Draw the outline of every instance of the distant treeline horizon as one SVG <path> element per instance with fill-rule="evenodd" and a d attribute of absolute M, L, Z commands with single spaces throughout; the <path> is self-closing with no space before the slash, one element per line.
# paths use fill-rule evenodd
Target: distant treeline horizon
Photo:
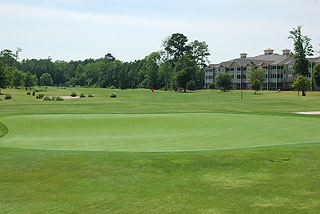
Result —
<path fill-rule="evenodd" d="M 0 54 L 0 88 L 25 86 L 29 87 L 37 85 L 60 86 L 78 85 L 82 86 L 107 88 L 112 87 L 123 89 L 130 88 L 150 88 L 152 85 L 154 89 L 175 90 L 179 88 L 186 90 L 188 84 L 197 89 L 204 88 L 205 68 L 208 63 L 209 50 L 208 45 L 204 42 L 195 41 L 188 43 L 188 38 L 182 34 L 176 33 L 168 37 L 163 40 L 162 50 L 150 53 L 145 58 L 129 62 L 124 62 L 116 58 L 110 53 L 98 59 L 72 60 L 68 62 L 61 60 L 52 61 L 50 57 L 42 59 L 24 59 L 19 61 L 19 54 L 22 50 L 19 48 L 14 52 L 8 49 L 2 50 Z"/>

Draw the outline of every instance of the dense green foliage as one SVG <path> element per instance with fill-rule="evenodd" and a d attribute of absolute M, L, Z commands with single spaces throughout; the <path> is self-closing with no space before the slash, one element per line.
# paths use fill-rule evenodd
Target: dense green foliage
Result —
<path fill-rule="evenodd" d="M 202 89 L 204 85 L 205 68 L 208 61 L 207 57 L 210 55 L 208 45 L 204 42 L 195 41 L 188 44 L 188 38 L 182 34 L 172 34 L 163 45 L 163 50 L 157 52 L 153 52 L 143 59 L 132 62 L 123 62 L 115 58 L 109 53 L 102 58 L 66 62 L 64 61 L 54 61 L 50 58 L 44 59 L 25 59 L 20 62 L 17 60 L 20 49 L 15 53 L 6 49 L 0 52 L 0 88 L 13 87 L 31 87 L 37 84 L 44 86 L 73 86 L 77 85 L 81 86 L 98 87 L 107 88 L 112 87 L 124 89 L 131 88 L 150 88 L 152 85 L 155 89 L 176 90 L 178 87 L 185 88 L 187 83 L 181 79 L 185 71 L 189 72 L 190 63 L 184 67 L 178 61 L 182 58 L 189 60 L 194 68 L 193 74 L 187 78 L 182 78 L 195 81 L 197 89 Z"/>
<path fill-rule="evenodd" d="M 43 73 L 40 77 L 40 85 L 43 86 L 51 86 L 53 85 L 53 81 L 50 74 L 48 73 Z"/>
<path fill-rule="evenodd" d="M 295 63 L 293 67 L 293 72 L 296 74 L 306 76 L 309 74 L 308 68 L 309 66 L 309 62 L 306 56 L 312 56 L 313 54 L 313 48 L 311 44 L 311 39 L 307 36 L 302 35 L 302 34 L 301 30 L 302 26 L 298 26 L 298 27 L 293 29 L 290 33 L 289 39 L 293 39 L 294 43 L 294 52 L 293 56 L 295 60 Z"/>
<path fill-rule="evenodd" d="M 188 90 L 192 91 L 196 89 L 196 84 L 194 80 L 191 80 L 187 82 L 186 86 Z"/>
<path fill-rule="evenodd" d="M 318 63 L 314 66 L 313 70 L 313 74 L 311 75 L 313 75 L 313 79 L 315 83 L 319 88 L 320 86 L 320 63 Z"/>
<path fill-rule="evenodd" d="M 210 82 L 209 89 L 215 89 L 215 83 L 213 81 L 211 84 Z"/>
<path fill-rule="evenodd" d="M 304 92 L 310 89 L 310 84 L 311 84 L 309 79 L 308 78 L 303 76 L 299 76 L 292 85 L 292 88 L 298 91 L 302 91 L 302 96 L 304 96 L 307 94 Z"/>
<path fill-rule="evenodd" d="M 265 71 L 262 69 L 253 67 L 251 71 L 249 72 L 248 73 L 248 77 L 252 83 L 255 80 L 259 80 L 262 84 L 266 79 Z"/>
<path fill-rule="evenodd" d="M 216 84 L 221 90 L 225 92 L 227 90 L 231 89 L 233 84 L 232 81 L 232 76 L 228 73 L 222 73 L 218 75 L 216 79 Z"/>
<path fill-rule="evenodd" d="M 261 81 L 257 79 L 256 79 L 252 81 L 250 85 L 251 89 L 256 91 L 255 92 L 255 93 L 259 91 L 261 89 L 262 85 Z"/>

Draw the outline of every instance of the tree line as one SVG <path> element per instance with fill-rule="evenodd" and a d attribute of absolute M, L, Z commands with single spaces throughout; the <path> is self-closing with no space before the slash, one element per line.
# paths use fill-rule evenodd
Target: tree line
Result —
<path fill-rule="evenodd" d="M 19 62 L 19 54 L 22 50 L 19 48 L 14 52 L 6 48 L 0 52 L 0 88 L 13 87 L 32 87 L 37 85 L 56 86 L 72 86 L 77 85 L 89 87 L 113 87 L 122 89 L 133 88 L 150 88 L 152 85 L 154 89 L 173 90 L 202 89 L 204 85 L 205 69 L 208 63 L 209 50 L 206 42 L 195 41 L 188 43 L 188 38 L 184 35 L 179 33 L 175 33 L 163 40 L 162 50 L 154 52 L 142 59 L 131 62 L 124 62 L 117 59 L 110 53 L 99 59 L 88 59 L 68 62 L 59 60 L 53 61 L 50 57 L 43 59 L 24 59 Z"/>

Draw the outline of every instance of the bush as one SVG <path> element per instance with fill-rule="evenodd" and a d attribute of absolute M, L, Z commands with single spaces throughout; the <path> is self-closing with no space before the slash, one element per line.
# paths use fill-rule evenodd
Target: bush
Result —
<path fill-rule="evenodd" d="M 110 96 L 110 98 L 116 98 L 117 97 L 116 93 L 112 93 Z"/>
<path fill-rule="evenodd" d="M 57 96 L 55 99 L 55 101 L 63 101 L 65 100 L 61 97 Z"/>
<path fill-rule="evenodd" d="M 51 98 L 47 96 L 46 96 L 42 99 L 45 101 L 51 101 Z"/>
<path fill-rule="evenodd" d="M 12 96 L 10 94 L 6 94 L 4 99 L 9 100 L 7 99 L 12 99 Z"/>
<path fill-rule="evenodd" d="M 88 97 L 95 97 L 91 94 L 89 94 Z"/>
<path fill-rule="evenodd" d="M 215 90 L 215 83 L 214 82 L 209 85 L 209 89 L 213 90 L 214 88 Z"/>
<path fill-rule="evenodd" d="M 3 100 L 0 96 L 0 101 L 2 101 Z"/>
<path fill-rule="evenodd" d="M 80 98 L 85 98 L 86 97 L 85 94 L 81 93 L 83 94 L 80 94 Z"/>
<path fill-rule="evenodd" d="M 72 92 L 70 96 L 72 97 L 76 97 L 78 95 L 74 92 Z"/>
<path fill-rule="evenodd" d="M 29 91 L 28 90 L 27 95 L 31 95 L 31 92 Z"/>
<path fill-rule="evenodd" d="M 116 89 L 116 87 L 112 85 L 108 88 L 111 89 Z"/>
<path fill-rule="evenodd" d="M 44 94 L 38 94 L 36 97 L 36 99 L 42 99 L 44 96 Z"/>
<path fill-rule="evenodd" d="M 186 88 L 191 91 L 196 89 L 196 85 L 195 81 L 191 80 L 186 83 Z"/>
<path fill-rule="evenodd" d="M 33 91 L 32 94 L 32 96 L 35 96 L 35 93 L 37 92 Z"/>

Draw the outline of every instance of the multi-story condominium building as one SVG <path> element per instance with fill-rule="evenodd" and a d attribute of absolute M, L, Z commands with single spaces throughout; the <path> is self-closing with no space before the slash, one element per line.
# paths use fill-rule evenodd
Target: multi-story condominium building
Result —
<path fill-rule="evenodd" d="M 260 68 L 264 70 L 266 75 L 266 79 L 262 87 L 263 90 L 290 90 L 295 77 L 293 76 L 292 71 L 294 63 L 294 59 L 290 55 L 290 49 L 284 49 L 282 55 L 273 52 L 275 51 L 271 48 L 264 50 L 264 54 L 258 56 L 252 57 L 247 57 L 247 53 L 241 53 L 240 58 L 234 59 L 224 62 L 217 64 L 210 64 L 206 70 L 205 77 L 205 87 L 207 88 L 213 82 L 215 82 L 216 77 L 221 73 L 228 73 L 233 77 L 234 89 L 250 89 L 250 79 L 248 79 L 247 74 L 251 71 L 253 67 Z M 310 64 L 309 70 L 310 76 L 313 68 L 315 64 L 320 62 L 320 56 L 315 58 L 309 58 Z"/>

